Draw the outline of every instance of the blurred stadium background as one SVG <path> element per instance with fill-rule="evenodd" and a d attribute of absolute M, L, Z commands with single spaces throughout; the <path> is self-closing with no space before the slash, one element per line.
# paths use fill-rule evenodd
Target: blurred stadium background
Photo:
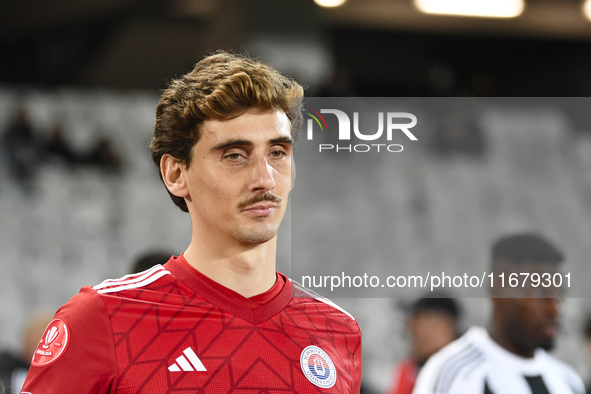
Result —
<path fill-rule="evenodd" d="M 64 140 L 77 157 L 88 157 L 74 165 L 64 159 L 32 157 L 30 173 L 17 175 L 11 172 L 9 151 L 0 148 L 0 347 L 16 350 L 26 318 L 36 309 L 56 310 L 83 286 L 126 274 L 137 257 L 150 250 L 166 249 L 180 254 L 189 242 L 189 218 L 174 208 L 159 180 L 148 149 L 159 93 L 169 79 L 187 72 L 200 58 L 217 49 L 230 49 L 255 56 L 308 85 L 308 96 L 499 96 L 504 97 L 591 96 L 591 23 L 583 16 L 581 0 L 528 0 L 521 16 L 508 19 L 467 18 L 421 14 L 410 0 L 348 0 L 341 7 L 323 8 L 309 0 L 102 0 L 73 1 L 5 0 L 0 5 L 0 136 L 7 132 L 19 107 L 26 107 L 35 141 L 49 141 L 53 128 L 60 124 Z M 591 229 L 591 124 L 585 107 L 576 110 L 535 108 L 522 114 L 498 114 L 481 120 L 483 137 L 490 151 L 485 162 L 460 152 L 444 152 L 429 148 L 421 154 L 422 176 L 412 167 L 398 168 L 394 176 L 425 199 L 414 200 L 399 189 L 391 189 L 392 218 L 403 211 L 395 233 L 406 239 L 404 229 L 431 228 L 428 224 L 460 219 L 472 223 L 495 221 L 498 229 L 516 230 L 529 226 L 554 238 L 586 266 Z M 359 318 L 364 334 L 364 383 L 369 388 L 379 393 L 387 387 L 391 365 L 405 355 L 404 314 L 391 299 L 348 299 L 337 301 Z M 585 376 L 590 376 L 582 348 L 582 323 L 591 308 L 587 299 L 569 299 L 565 306 L 564 325 L 556 354 L 576 367 Z M 486 261 L 491 232 L 473 242 L 470 254 L 456 253 L 468 233 L 451 233 L 442 225 L 432 227 L 439 251 L 447 258 L 465 259 L 457 264 L 471 264 L 476 249 Z M 486 324 L 488 303 L 480 299 L 463 299 L 466 311 L 463 326 Z M 458 185 L 476 196 L 497 193 L 490 200 L 502 206 L 484 212 L 469 204 L 469 194 L 457 199 Z M 489 169 L 497 169 L 504 180 L 493 187 L 479 178 Z M 106 141 L 111 161 L 87 159 Z M 288 270 L 289 249 L 282 249 L 279 266 Z M 409 243 L 401 254 L 409 256 L 424 245 Z M 284 234 L 281 243 L 290 243 Z"/>

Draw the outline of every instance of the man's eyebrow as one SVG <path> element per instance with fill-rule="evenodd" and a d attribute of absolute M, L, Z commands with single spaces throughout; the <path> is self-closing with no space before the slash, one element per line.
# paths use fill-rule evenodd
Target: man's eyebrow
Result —
<path fill-rule="evenodd" d="M 211 150 L 214 151 L 226 150 L 227 149 L 238 146 L 253 146 L 252 142 L 247 140 L 235 139 L 236 140 L 231 140 L 220 143 L 214 146 Z M 286 144 L 291 145 L 293 140 L 289 137 L 279 137 L 269 141 L 269 145 L 276 144 Z"/>
<path fill-rule="evenodd" d="M 292 145 L 292 139 L 289 137 L 278 137 L 280 138 L 276 138 L 269 141 L 271 145 L 272 144 L 276 144 L 280 143 Z"/>
<path fill-rule="evenodd" d="M 212 151 L 229 149 L 230 148 L 237 146 L 252 146 L 253 144 L 251 141 L 236 139 L 232 140 L 231 140 L 220 143 L 216 145 L 211 149 Z"/>

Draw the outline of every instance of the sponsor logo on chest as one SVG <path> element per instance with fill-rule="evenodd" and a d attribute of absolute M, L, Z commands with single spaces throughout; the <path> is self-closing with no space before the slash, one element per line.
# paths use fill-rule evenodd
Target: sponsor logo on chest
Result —
<path fill-rule="evenodd" d="M 336 375 L 336 369 L 328 354 L 319 347 L 311 345 L 305 348 L 302 352 L 300 358 L 300 362 L 303 373 L 310 382 L 319 387 L 324 388 L 330 388 L 335 384 L 337 376 Z"/>

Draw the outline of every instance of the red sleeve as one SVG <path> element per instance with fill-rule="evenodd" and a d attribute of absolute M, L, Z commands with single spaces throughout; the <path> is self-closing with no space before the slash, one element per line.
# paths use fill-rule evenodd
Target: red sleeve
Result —
<path fill-rule="evenodd" d="M 353 391 L 354 394 L 359 394 L 361 389 L 362 371 L 362 350 L 361 331 L 359 334 L 359 343 L 354 353 L 353 364 L 354 362 L 354 367 L 353 380 L 354 384 Z"/>
<path fill-rule="evenodd" d="M 39 344 L 21 393 L 48 394 L 99 394 L 114 393 L 118 374 L 113 335 L 106 307 L 100 295 L 89 287 L 84 287 L 79 294 L 58 310 L 53 321 L 49 324 Z"/>

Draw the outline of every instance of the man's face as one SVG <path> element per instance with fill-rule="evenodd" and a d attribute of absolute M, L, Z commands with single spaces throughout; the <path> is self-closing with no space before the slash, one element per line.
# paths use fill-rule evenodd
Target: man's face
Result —
<path fill-rule="evenodd" d="M 407 327 L 411 337 L 411 355 L 416 362 L 423 364 L 432 355 L 451 342 L 455 339 L 455 323 L 453 318 L 447 313 L 428 309 L 416 312 L 409 320 Z"/>
<path fill-rule="evenodd" d="M 507 329 L 514 342 L 520 344 L 522 348 L 533 350 L 539 347 L 548 350 L 553 349 L 555 337 L 558 333 L 559 325 L 558 321 L 560 305 L 558 299 L 550 298 L 523 298 L 521 299 L 511 299 L 512 306 L 511 309 L 513 324 L 509 323 Z"/>
<path fill-rule="evenodd" d="M 554 287 L 539 287 L 526 286 L 522 289 L 520 281 L 519 286 L 513 290 L 520 291 L 516 295 L 523 298 L 512 298 L 498 299 L 505 317 L 505 331 L 515 345 L 526 351 L 532 351 L 540 347 L 546 350 L 553 348 L 555 338 L 558 334 L 561 298 L 561 289 Z M 552 275 L 557 272 L 555 266 L 542 263 L 523 263 L 518 270 L 525 273 L 536 273 L 540 275 L 548 274 Z"/>
<path fill-rule="evenodd" d="M 202 124 L 201 137 L 192 149 L 192 157 L 189 168 L 183 170 L 189 194 L 185 197 L 191 216 L 193 228 L 212 236 L 220 241 L 234 239 L 243 244 L 255 244 L 267 242 L 276 236 L 281 221 L 284 215 L 291 186 L 291 170 L 292 148 L 289 120 L 283 112 L 275 110 L 264 112 L 258 109 L 251 109 L 236 118 L 224 121 L 210 120 Z"/>

